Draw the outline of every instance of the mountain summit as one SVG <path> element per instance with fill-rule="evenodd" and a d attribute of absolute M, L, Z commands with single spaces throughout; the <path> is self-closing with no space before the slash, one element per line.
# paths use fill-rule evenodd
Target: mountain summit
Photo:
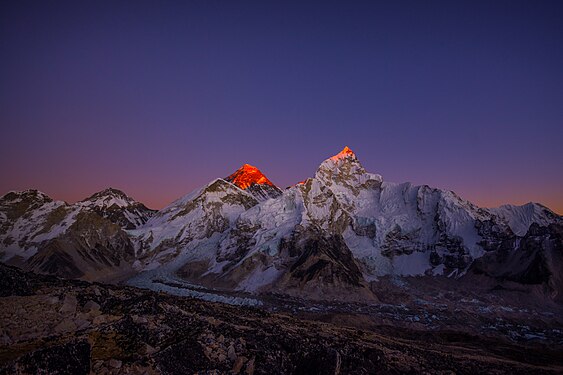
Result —
<path fill-rule="evenodd" d="M 226 178 L 226 180 L 234 184 L 240 188 L 244 190 L 248 189 L 252 184 L 275 186 L 258 168 L 248 164 L 245 164 L 235 172 Z"/>
<path fill-rule="evenodd" d="M 126 195 L 123 191 L 111 187 L 94 194 L 78 203 L 78 205 L 91 209 L 103 217 L 108 219 L 114 223 L 119 225 L 124 229 L 133 229 L 142 225 L 148 221 L 148 220 L 156 211 L 149 209 L 143 204 Z"/>
<path fill-rule="evenodd" d="M 323 161 L 317 170 L 315 178 L 321 181 L 328 186 L 341 186 L 341 188 L 335 190 L 335 194 L 339 195 L 345 190 L 357 196 L 357 189 L 366 184 L 375 186 L 381 184 L 383 180 L 381 176 L 377 174 L 368 173 L 363 167 L 354 152 L 346 145 L 341 152 Z"/>
<path fill-rule="evenodd" d="M 259 200 L 262 201 L 271 198 L 275 198 L 281 195 L 281 190 L 268 179 L 258 168 L 248 164 L 245 164 L 232 174 L 225 178 L 225 180 L 232 183 L 243 190 L 247 190 Z"/>
<path fill-rule="evenodd" d="M 338 160 L 349 157 L 356 158 L 356 156 L 354 152 L 347 146 L 345 146 L 343 150 L 339 153 L 331 157 L 330 159 L 335 161 Z"/>
<path fill-rule="evenodd" d="M 125 207 L 135 202 L 133 199 L 126 195 L 123 191 L 110 187 L 98 192 L 81 201 L 84 202 L 90 202 L 98 206 L 103 207 L 101 206 L 108 207 L 115 205 L 121 207 Z"/>

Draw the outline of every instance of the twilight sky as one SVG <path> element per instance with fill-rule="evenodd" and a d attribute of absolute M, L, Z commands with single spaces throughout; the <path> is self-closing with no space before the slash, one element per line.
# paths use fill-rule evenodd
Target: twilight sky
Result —
<path fill-rule="evenodd" d="M 259 167 L 274 183 L 284 187 L 313 175 L 321 161 L 350 145 L 368 171 L 382 174 L 385 180 L 429 185 L 452 190 L 482 206 L 538 201 L 563 214 L 563 1 L 389 1 L 385 2 L 321 1 L 40 1 L 11 0 L 0 2 L 0 193 L 36 187 L 54 198 L 73 202 L 111 185 L 156 209 L 217 177 L 227 176 L 245 162 Z"/>

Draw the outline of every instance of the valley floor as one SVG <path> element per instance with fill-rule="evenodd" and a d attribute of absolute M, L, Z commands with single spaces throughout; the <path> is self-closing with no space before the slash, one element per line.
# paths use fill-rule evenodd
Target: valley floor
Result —
<path fill-rule="evenodd" d="M 538 292 L 538 287 L 527 287 L 520 284 L 495 284 L 486 279 L 457 279 L 442 277 L 382 277 L 370 287 L 378 297 L 380 302 L 344 302 L 325 296 L 328 301 L 318 301 L 277 294 L 256 294 L 211 289 L 189 283 L 172 273 L 148 273 L 138 275 L 129 282 L 133 285 L 180 296 L 190 296 L 205 300 L 235 305 L 256 306 L 268 311 L 286 313 L 302 318 L 369 330 L 393 330 L 400 329 L 417 332 L 454 332 L 471 336 L 500 338 L 512 343 L 532 344 L 547 347 L 563 347 L 563 306 Z"/>
<path fill-rule="evenodd" d="M 149 374 L 237 373 L 242 374 L 311 374 L 424 373 L 441 374 L 462 373 L 516 374 L 563 373 L 563 346 L 560 342 L 536 340 L 511 340 L 502 335 L 470 334 L 461 329 L 429 329 L 424 324 L 426 317 L 422 311 L 410 311 L 414 324 L 423 321 L 420 326 L 379 321 L 369 314 L 340 311 L 316 311 L 313 305 L 306 308 L 296 300 L 280 306 L 278 297 L 274 296 L 260 308 L 223 304 L 129 287 L 102 285 L 23 273 L 16 269 L 0 265 L 0 374 L 25 373 L 95 374 L 110 373 Z M 469 315 L 460 315 L 459 326 Z M 269 310 L 278 309 L 277 313 L 265 311 L 264 306 Z"/>

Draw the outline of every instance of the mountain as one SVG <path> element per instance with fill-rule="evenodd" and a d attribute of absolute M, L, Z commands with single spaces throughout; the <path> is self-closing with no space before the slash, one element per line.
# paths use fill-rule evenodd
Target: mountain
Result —
<path fill-rule="evenodd" d="M 488 252 L 482 257 L 476 260 L 470 267 L 470 273 L 466 276 L 470 278 L 474 275 L 485 275 L 492 278 L 496 281 L 496 288 L 514 289 L 522 291 L 528 290 L 536 294 L 546 294 L 556 301 L 563 302 L 563 226 L 554 224 L 542 226 L 536 222 L 532 223 L 524 236 L 509 240 L 508 246 L 503 246 L 497 251 Z"/>
<path fill-rule="evenodd" d="M 511 282 L 530 285 L 529 280 L 534 280 L 545 295 L 558 299 L 563 293 L 558 268 L 561 243 L 558 239 L 563 220 L 544 206 L 533 203 L 522 206 L 505 205 L 494 209 L 481 208 L 461 198 L 453 192 L 430 187 L 385 181 L 381 175 L 367 172 L 351 148 L 345 147 L 342 151 L 322 162 L 313 177 L 282 191 L 256 168 L 247 164 L 225 179 L 216 179 L 155 213 L 116 189 L 108 189 L 74 205 L 58 202 L 37 191 L 10 193 L 0 199 L 0 235 L 2 260 L 25 268 L 72 277 L 89 277 L 109 266 L 110 274 L 141 272 L 130 283 L 152 287 L 155 279 L 189 283 L 240 292 L 282 294 L 312 299 L 379 300 L 376 282 L 386 277 L 438 277 L 461 278 L 486 277 L 500 283 Z"/>
<path fill-rule="evenodd" d="M 347 147 L 339 153 L 325 160 L 312 178 L 285 190 L 276 198 L 254 202 L 244 194 L 256 179 L 244 180 L 244 167 L 226 180 L 215 180 L 230 199 L 209 196 L 208 187 L 183 198 L 157 215 L 142 228 L 141 240 L 146 261 L 137 269 L 144 270 L 156 268 L 160 277 L 181 277 L 193 283 L 257 293 L 283 293 L 317 299 L 378 299 L 369 284 L 384 276 L 464 276 L 475 261 L 487 254 L 516 249 L 518 241 L 533 223 L 561 225 L 561 219 L 543 206 L 532 204 L 524 207 L 504 206 L 495 210 L 480 208 L 449 191 L 423 186 L 387 182 L 379 175 L 366 172 L 353 151 Z M 188 216 L 177 215 L 178 211 L 189 212 Z"/>
<path fill-rule="evenodd" d="M 41 244 L 64 233 L 74 222 L 77 211 L 64 202 L 53 200 L 45 194 L 36 190 L 27 190 L 20 192 L 9 192 L 0 198 L 0 222 L 1 258 L 3 262 L 10 261 L 17 264 L 21 260 L 26 260 L 36 254 Z"/>
<path fill-rule="evenodd" d="M 96 193 L 80 202 L 79 205 L 83 207 L 88 207 L 100 215 L 114 223 L 119 225 L 124 229 L 133 229 L 146 223 L 151 216 L 153 216 L 156 211 L 148 208 L 143 204 L 134 200 L 121 191 L 113 188 L 109 188 Z"/>
<path fill-rule="evenodd" d="M 131 272 L 131 265 L 134 254 L 134 245 L 127 234 L 120 225 L 130 225 L 119 220 L 124 216 L 119 215 L 118 203 L 126 213 L 130 207 L 140 207 L 127 198 L 120 198 L 124 201 L 113 201 L 107 196 L 107 191 L 99 193 L 87 200 L 73 204 L 53 200 L 45 194 L 36 190 L 28 190 L 21 192 L 10 192 L 0 198 L 0 258 L 2 262 L 19 266 L 26 270 L 57 275 L 62 277 L 95 280 L 104 280 L 122 277 Z M 111 191 L 113 196 L 127 197 L 119 191 Z M 102 202 L 109 203 L 104 206 Z"/>
<path fill-rule="evenodd" d="M 278 197 L 281 195 L 282 191 L 276 186 L 257 168 L 248 164 L 245 164 L 232 174 L 225 178 L 225 180 L 248 192 L 260 201 Z"/>
<path fill-rule="evenodd" d="M 145 262 L 143 268 L 156 266 L 179 255 L 191 257 L 197 259 L 206 254 L 207 250 L 216 246 L 221 234 L 231 228 L 240 214 L 259 203 L 254 196 L 233 184 L 222 179 L 216 179 L 205 186 L 179 199 L 158 212 L 142 227 L 129 233 L 135 236 L 139 246 L 138 257 Z"/>
<path fill-rule="evenodd" d="M 146 372 L 185 373 L 207 372 L 236 373 L 451 373 L 560 373 L 562 369 L 563 317 L 563 218 L 538 203 L 489 209 L 479 207 L 446 190 L 408 183 L 394 183 L 364 169 L 355 153 L 348 147 L 322 162 L 312 177 L 281 191 L 258 170 L 246 165 L 225 179 L 218 178 L 154 212 L 112 188 L 74 204 L 54 200 L 37 190 L 7 193 L 0 198 L 0 261 L 12 266 L 0 265 L 0 350 L 0 372 L 142 373 Z M 60 278 L 106 282 L 93 284 Z M 26 273 L 11 267 L 59 277 Z"/>
<path fill-rule="evenodd" d="M 497 208 L 488 209 L 507 223 L 515 234 L 519 236 L 525 236 L 532 224 L 538 224 L 541 226 L 546 226 L 561 219 L 556 214 L 543 205 L 536 203 L 529 203 L 521 206 L 507 205 L 503 205 Z"/>

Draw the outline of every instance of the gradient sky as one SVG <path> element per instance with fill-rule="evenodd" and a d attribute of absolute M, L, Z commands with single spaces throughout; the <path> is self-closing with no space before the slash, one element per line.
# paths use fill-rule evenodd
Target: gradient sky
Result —
<path fill-rule="evenodd" d="M 225 177 L 246 162 L 258 167 L 281 188 L 313 175 L 321 161 L 350 145 L 368 171 L 382 174 L 385 180 L 429 185 L 452 190 L 482 206 L 538 201 L 563 214 L 563 1 L 389 1 L 385 2 L 283 1 L 35 1 L 9 0 L 0 2 L 0 193 L 36 187 L 55 198 L 74 202 L 110 185 L 157 209 L 216 177 Z"/>

